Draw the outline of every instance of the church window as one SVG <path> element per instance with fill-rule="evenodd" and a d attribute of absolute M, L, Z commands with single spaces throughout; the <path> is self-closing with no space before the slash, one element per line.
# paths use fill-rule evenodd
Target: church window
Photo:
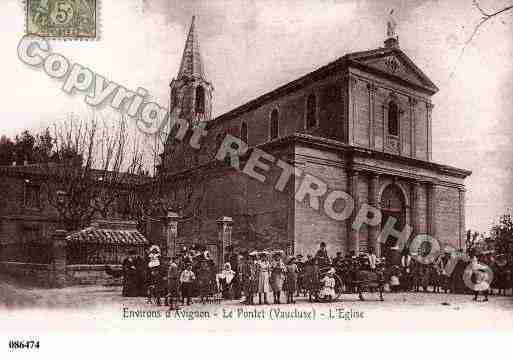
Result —
<path fill-rule="evenodd" d="M 248 143 L 248 127 L 246 123 L 244 122 L 242 122 L 241 127 L 241 139 L 243 142 Z"/>
<path fill-rule="evenodd" d="M 278 111 L 279 110 L 275 109 L 271 112 L 270 121 L 270 139 L 274 139 L 278 138 L 279 134 L 279 116 Z"/>
<path fill-rule="evenodd" d="M 316 98 L 314 94 L 310 94 L 307 99 L 306 108 L 306 128 L 308 129 L 317 126 L 317 107 Z"/>
<path fill-rule="evenodd" d="M 204 89 L 201 85 L 196 87 L 196 99 L 195 103 L 196 113 L 201 113 L 202 115 L 205 111 L 205 93 Z"/>
<path fill-rule="evenodd" d="M 394 102 L 390 102 L 388 109 L 388 133 L 393 136 L 398 136 L 399 134 L 399 118 L 398 120 L 399 110 L 397 104 Z"/>

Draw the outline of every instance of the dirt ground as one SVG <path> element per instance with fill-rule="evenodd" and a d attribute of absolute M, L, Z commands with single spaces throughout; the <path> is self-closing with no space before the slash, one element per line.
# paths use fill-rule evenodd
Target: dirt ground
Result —
<path fill-rule="evenodd" d="M 513 329 L 513 296 L 490 296 L 490 302 L 474 302 L 471 295 L 422 293 L 385 293 L 385 302 L 379 302 L 377 293 L 366 294 L 366 301 L 362 302 L 354 294 L 343 294 L 335 303 L 309 303 L 304 297 L 296 297 L 296 304 L 243 306 L 237 301 L 225 301 L 215 304 L 194 303 L 178 312 L 169 312 L 166 307 L 147 303 L 145 298 L 125 298 L 121 296 L 121 286 L 79 286 L 60 289 L 37 288 L 29 285 L 22 285 L 6 277 L 0 277 L 0 311 L 1 331 L 6 328 L 23 331 L 30 327 L 36 330 L 68 331 L 99 330 L 117 331 L 130 330 L 142 331 L 151 330 L 288 330 L 292 328 L 310 330 L 314 328 L 321 330 L 402 330 L 415 329 L 438 330 L 465 330 L 482 329 L 486 330 Z"/>

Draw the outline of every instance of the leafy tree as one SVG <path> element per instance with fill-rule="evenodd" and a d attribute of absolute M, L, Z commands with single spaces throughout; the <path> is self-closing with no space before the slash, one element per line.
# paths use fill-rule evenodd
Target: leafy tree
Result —
<path fill-rule="evenodd" d="M 27 161 L 34 161 L 34 147 L 36 140 L 34 136 L 29 130 L 25 130 L 19 135 L 15 136 L 15 144 L 16 160 L 18 163 L 22 163 L 26 160 Z"/>
<path fill-rule="evenodd" d="M 15 145 L 13 141 L 8 137 L 4 135 L 0 137 L 0 165 L 11 165 L 12 163 L 15 159 Z"/>
<path fill-rule="evenodd" d="M 496 251 L 500 253 L 512 254 L 513 250 L 513 220 L 510 213 L 507 213 L 499 217 L 498 223 L 492 226 L 491 235 L 494 242 Z"/>

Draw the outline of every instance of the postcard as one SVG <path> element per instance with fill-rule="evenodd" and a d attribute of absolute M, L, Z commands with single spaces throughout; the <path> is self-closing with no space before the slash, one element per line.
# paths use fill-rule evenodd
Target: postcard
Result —
<path fill-rule="evenodd" d="M 149 333 L 288 332 L 364 333 L 406 331 L 512 331 L 513 323 L 512 121 L 513 101 L 513 4 L 507 1 L 312 1 L 218 0 L 178 1 L 156 0 L 4 0 L 1 5 L 2 21 L 0 172 L 0 331 L 10 352 L 37 352 L 45 343 L 36 333 L 89 333 L 142 331 Z"/>

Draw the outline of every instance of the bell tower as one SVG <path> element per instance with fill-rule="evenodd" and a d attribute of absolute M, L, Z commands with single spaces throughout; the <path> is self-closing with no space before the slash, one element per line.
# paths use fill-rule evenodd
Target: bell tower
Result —
<path fill-rule="evenodd" d="M 185 45 L 179 70 L 176 79 L 173 79 L 170 84 L 170 111 L 181 118 L 186 120 L 190 123 L 191 127 L 196 125 L 201 122 L 205 122 L 211 120 L 212 110 L 212 96 L 213 88 L 210 82 L 206 80 L 202 61 L 200 51 L 199 43 L 195 28 L 195 16 L 193 16 Z"/>

